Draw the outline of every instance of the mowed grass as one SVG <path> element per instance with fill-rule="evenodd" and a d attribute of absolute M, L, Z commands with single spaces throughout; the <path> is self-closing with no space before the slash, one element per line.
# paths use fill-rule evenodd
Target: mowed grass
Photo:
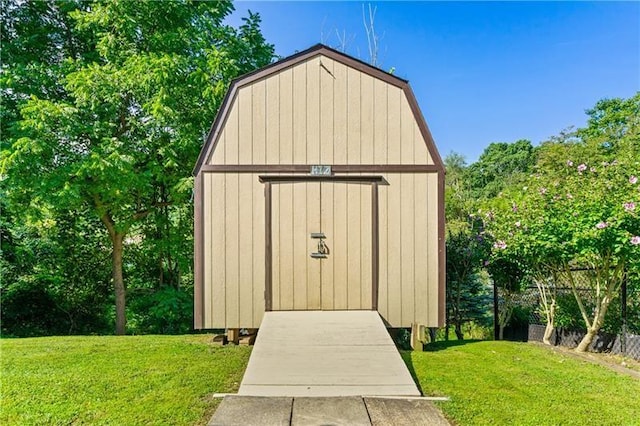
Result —
<path fill-rule="evenodd" d="M 640 425 L 640 380 L 613 371 L 601 365 L 597 365 L 530 344 L 498 341 L 474 341 L 461 343 L 455 342 L 430 344 L 425 352 L 404 352 L 403 356 L 408 366 L 413 369 L 424 394 L 430 396 L 449 396 L 451 401 L 436 403 L 446 416 L 455 423 L 461 425 Z"/>
<path fill-rule="evenodd" d="M 137 425 L 184 425 L 205 424 L 220 401 L 211 396 L 216 392 L 236 392 L 251 351 L 249 347 L 213 346 L 209 335 L 186 335 L 188 336 L 61 337 L 0 340 L 1 372 L 1 396 L 0 425 L 82 424 Z"/>

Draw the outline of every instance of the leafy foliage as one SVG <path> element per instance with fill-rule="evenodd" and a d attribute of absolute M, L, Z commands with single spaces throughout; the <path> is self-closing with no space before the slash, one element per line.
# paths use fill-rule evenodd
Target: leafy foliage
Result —
<path fill-rule="evenodd" d="M 561 139 L 547 142 L 541 147 L 535 171 L 522 186 L 510 188 L 491 202 L 494 219 L 489 227 L 496 240 L 494 255 L 496 259 L 515 258 L 542 274 L 562 274 L 572 287 L 585 325 L 591 338 L 602 327 L 608 306 L 618 294 L 625 268 L 634 268 L 640 255 L 640 215 L 636 205 L 640 206 L 640 187 L 637 177 L 640 173 L 640 137 L 637 112 L 640 99 L 640 93 L 631 101 L 611 100 L 600 102 L 590 113 L 590 127 L 571 134 L 562 135 Z M 577 291 L 571 270 L 574 267 L 587 267 L 595 271 L 590 283 L 594 305 L 593 310 L 589 310 Z M 610 111 L 615 111 L 615 117 L 609 117 Z"/>
<path fill-rule="evenodd" d="M 61 2 L 15 1 L 6 3 L 2 17 L 2 102 L 3 134 L 7 143 L 1 152 L 3 186 L 13 219 L 31 223 L 30 217 L 48 216 L 54 229 L 71 212 L 82 212 L 73 226 L 95 231 L 100 225 L 102 242 L 109 247 L 117 333 L 125 333 L 126 273 L 136 274 L 125 254 L 125 248 L 137 244 L 147 249 L 146 257 L 159 268 L 160 284 L 151 286 L 155 291 L 168 284 L 179 290 L 182 276 L 190 269 L 191 214 L 189 206 L 192 182 L 189 173 L 200 150 L 202 138 L 211 123 L 231 78 L 269 63 L 274 58 L 274 48 L 261 37 L 259 16 L 251 13 L 237 29 L 225 24 L 223 19 L 234 9 L 231 1 L 209 2 L 176 1 L 167 3 L 147 0 L 138 2 L 103 1 L 73 1 Z M 69 236 L 81 246 L 82 234 Z M 72 292 L 66 277 L 59 284 Z M 103 256 L 97 256 L 104 264 L 110 261 Z"/>

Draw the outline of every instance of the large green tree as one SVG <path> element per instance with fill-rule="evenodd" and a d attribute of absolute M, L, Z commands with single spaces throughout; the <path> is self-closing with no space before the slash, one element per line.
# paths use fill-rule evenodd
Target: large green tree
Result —
<path fill-rule="evenodd" d="M 191 192 L 190 172 L 207 129 L 215 114 L 231 78 L 269 63 L 274 58 L 274 49 L 261 36 L 258 16 L 251 13 L 237 29 L 223 23 L 234 7 L 230 1 L 207 2 L 187 1 L 115 1 L 17 2 L 3 3 L 2 65 L 3 131 L 2 171 L 4 188 L 14 209 L 26 212 L 54 206 L 57 211 L 89 210 L 100 220 L 111 244 L 111 271 L 116 310 L 116 334 L 123 334 L 126 329 L 126 288 L 123 275 L 123 253 L 126 239 L 132 229 L 160 209 L 171 205 L 188 202 Z"/>

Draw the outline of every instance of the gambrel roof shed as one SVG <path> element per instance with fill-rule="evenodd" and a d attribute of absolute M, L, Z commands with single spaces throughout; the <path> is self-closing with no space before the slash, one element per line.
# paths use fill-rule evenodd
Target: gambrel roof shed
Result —
<path fill-rule="evenodd" d="M 390 327 L 408 327 L 415 323 L 436 327 L 444 322 L 444 166 L 408 82 L 326 46 L 317 45 L 233 81 L 208 136 L 195 168 L 195 328 L 258 328 L 265 310 L 378 310 Z"/>

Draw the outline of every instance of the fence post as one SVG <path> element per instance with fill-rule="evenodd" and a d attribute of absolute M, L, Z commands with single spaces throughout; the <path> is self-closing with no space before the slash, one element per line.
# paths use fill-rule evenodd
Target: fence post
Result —
<path fill-rule="evenodd" d="M 498 307 L 499 309 L 498 301 L 499 303 L 498 296 L 498 291 L 497 286 L 494 279 L 493 284 L 493 292 L 494 314 L 494 340 L 499 340 L 499 312 Z"/>
<path fill-rule="evenodd" d="M 627 354 L 627 304 L 627 274 L 625 270 L 621 287 L 621 314 L 622 318 L 621 337 L 621 351 L 624 356 L 628 355 Z"/>

